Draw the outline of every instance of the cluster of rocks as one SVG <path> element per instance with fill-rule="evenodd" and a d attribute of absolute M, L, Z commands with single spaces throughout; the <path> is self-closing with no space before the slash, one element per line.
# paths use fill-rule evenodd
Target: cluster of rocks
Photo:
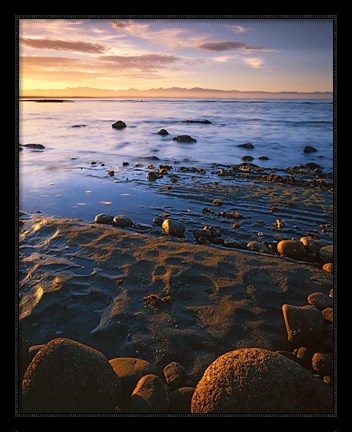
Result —
<path fill-rule="evenodd" d="M 308 370 L 317 376 L 323 379 L 325 383 L 332 385 L 334 373 L 333 339 L 334 331 L 333 323 L 334 319 L 333 306 L 333 288 L 328 294 L 321 292 L 314 292 L 309 295 L 307 299 L 307 305 L 299 306 L 284 304 L 282 310 L 288 338 L 288 341 L 292 343 L 294 349 L 292 353 L 288 352 L 288 357 L 292 358 Z"/>
<path fill-rule="evenodd" d="M 195 241 L 199 244 L 211 244 L 223 246 L 228 248 L 245 249 L 261 253 L 271 253 L 278 254 L 283 257 L 301 261 L 302 260 L 319 263 L 324 271 L 329 273 L 333 273 L 334 248 L 332 244 L 328 244 L 311 236 L 305 236 L 300 238 L 300 240 L 292 239 L 284 239 L 276 243 L 266 243 L 256 240 L 244 242 L 228 236 L 228 229 L 210 225 L 205 225 L 201 228 L 192 229 L 192 234 Z M 153 219 L 154 225 L 160 226 L 162 230 L 161 234 L 181 238 L 185 237 L 186 226 L 181 222 L 170 218 L 165 213 L 165 217 L 158 216 Z M 122 215 L 113 216 L 108 214 L 103 213 L 95 216 L 95 223 L 111 225 L 121 228 L 134 228 L 143 230 L 151 227 L 149 225 L 135 224 L 129 217 Z M 241 213 L 234 211 L 230 213 L 222 212 L 219 213 L 226 213 L 225 217 L 238 220 L 246 218 Z M 223 201 L 219 199 L 213 199 L 213 206 L 221 206 Z M 275 224 L 283 227 L 283 222 L 277 219 Z M 205 213 L 212 211 L 206 207 L 203 211 Z"/>
<path fill-rule="evenodd" d="M 133 413 L 137 414 L 180 413 L 184 414 L 201 413 L 332 413 L 332 388 L 296 362 L 279 353 L 260 348 L 243 348 L 225 353 L 208 366 L 199 382 L 194 384 L 187 375 L 183 365 L 175 361 L 170 362 L 160 371 L 149 362 L 139 358 L 119 357 L 108 360 L 103 354 L 95 349 L 71 339 L 57 338 L 37 348 L 32 360 L 26 347 L 28 360 L 21 384 L 20 413 Z M 321 363 L 316 359 L 314 364 Z"/>

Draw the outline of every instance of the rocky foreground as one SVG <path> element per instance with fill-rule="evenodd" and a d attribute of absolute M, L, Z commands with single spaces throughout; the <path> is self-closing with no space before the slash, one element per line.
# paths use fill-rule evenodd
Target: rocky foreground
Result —
<path fill-rule="evenodd" d="M 21 231 L 20 340 L 20 413 L 67 413 L 152 414 L 275 413 L 280 414 L 333 413 L 334 363 L 334 333 L 333 274 L 322 268 L 324 262 L 332 260 L 332 250 L 321 247 L 314 252 L 322 259 L 320 263 L 301 262 L 284 256 L 292 249 L 296 252 L 309 246 L 286 243 L 282 246 L 282 257 L 248 250 L 224 249 L 208 245 L 192 245 L 177 237 L 171 239 L 169 235 L 154 237 L 102 224 L 88 224 L 81 221 L 38 217 L 25 221 Z M 116 225 L 128 223 L 122 218 L 116 218 Z"/>

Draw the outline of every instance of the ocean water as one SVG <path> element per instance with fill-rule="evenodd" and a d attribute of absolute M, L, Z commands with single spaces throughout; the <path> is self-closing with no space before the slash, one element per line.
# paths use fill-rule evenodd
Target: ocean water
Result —
<path fill-rule="evenodd" d="M 201 207 L 212 200 L 211 186 L 215 181 L 221 185 L 223 180 L 210 174 L 216 165 L 236 165 L 242 163 L 241 156 L 248 155 L 253 157 L 253 163 L 266 169 L 279 169 L 310 162 L 318 163 L 326 173 L 333 170 L 333 102 L 329 100 L 302 100 L 156 99 L 139 100 L 103 99 L 75 99 L 60 103 L 40 103 L 33 101 L 19 101 L 19 143 L 23 145 L 30 143 L 42 144 L 46 148 L 42 151 L 25 148 L 19 153 L 19 208 L 30 213 L 40 212 L 45 215 L 63 217 L 77 217 L 89 222 L 99 213 L 126 214 L 136 222 L 151 224 L 153 218 L 164 211 L 191 221 L 194 227 L 200 224 Z M 165 162 L 173 166 L 172 174 L 180 176 L 177 183 L 171 184 L 169 176 L 154 182 L 148 182 L 146 176 L 150 163 L 156 166 Z M 183 175 L 178 171 L 181 166 L 203 168 L 207 174 Z M 193 143 L 178 143 L 172 139 L 178 135 L 189 135 L 197 140 Z M 232 179 L 231 183 L 227 180 L 226 187 L 234 190 L 247 180 Z M 122 130 L 116 130 L 111 127 L 116 120 L 123 120 L 128 126 Z M 244 197 L 235 201 L 236 209 L 245 210 L 248 206 Z M 303 149 L 307 144 L 319 150 L 315 153 L 304 154 Z M 209 120 L 212 124 L 186 123 L 185 120 Z M 255 149 L 249 150 L 237 146 L 250 141 Z M 167 129 L 169 135 L 161 136 L 156 133 L 162 128 Z M 111 178 L 107 173 L 109 169 L 115 172 Z M 259 160 L 260 156 L 266 156 L 269 160 Z"/>

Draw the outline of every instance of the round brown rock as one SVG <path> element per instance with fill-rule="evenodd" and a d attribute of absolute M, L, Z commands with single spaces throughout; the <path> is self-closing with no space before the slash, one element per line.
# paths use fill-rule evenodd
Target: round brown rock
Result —
<path fill-rule="evenodd" d="M 176 221 L 169 219 L 165 219 L 163 223 L 162 224 L 162 233 L 168 235 L 176 236 L 177 237 L 181 237 L 184 235 L 185 227 L 181 222 Z"/>
<path fill-rule="evenodd" d="M 320 292 L 314 292 L 309 295 L 307 299 L 308 303 L 308 304 L 312 305 L 321 310 L 333 306 L 333 301 L 327 294 Z"/>
<path fill-rule="evenodd" d="M 285 304 L 282 307 L 282 311 L 285 323 L 288 339 L 291 342 L 297 346 L 310 346 L 318 340 L 322 338 L 324 330 L 324 318 L 320 310 L 317 309 L 313 306 L 297 306 Z"/>
<path fill-rule="evenodd" d="M 191 399 L 194 392 L 194 387 L 182 387 L 175 390 L 169 394 L 169 399 L 170 403 L 168 413 L 182 413 L 186 414 L 190 413 Z"/>
<path fill-rule="evenodd" d="M 119 403 L 120 393 L 120 380 L 113 370 L 105 356 L 100 352 L 90 347 L 73 340 L 61 338 L 51 340 L 51 341 L 39 350 L 28 367 L 22 383 L 22 397 L 21 412 L 32 413 L 115 413 Z"/>
<path fill-rule="evenodd" d="M 247 243 L 247 249 L 249 249 L 258 252 L 263 253 L 268 252 L 268 249 L 266 245 L 260 242 L 256 241 L 251 241 Z"/>
<path fill-rule="evenodd" d="M 324 319 L 330 323 L 333 323 L 333 308 L 331 307 L 326 307 L 322 312 Z"/>
<path fill-rule="evenodd" d="M 333 273 L 333 263 L 325 263 L 323 266 L 323 270 L 329 273 Z"/>
<path fill-rule="evenodd" d="M 113 224 L 113 222 L 114 216 L 103 213 L 95 216 L 95 221 L 96 223 L 105 224 Z"/>
<path fill-rule="evenodd" d="M 167 412 L 169 405 L 169 399 L 164 382 L 163 382 L 159 376 L 152 374 L 148 374 L 141 378 L 138 382 L 132 394 L 130 409 L 132 413 L 163 413 Z"/>
<path fill-rule="evenodd" d="M 313 376 L 310 372 L 298 364 L 279 354 L 260 348 L 242 348 L 225 354 L 216 359 L 207 369 L 195 389 L 191 402 L 191 413 L 270 413 L 293 413 L 297 414 L 310 413 L 333 413 L 333 393 L 331 387 L 325 385 L 322 380 Z"/>
<path fill-rule="evenodd" d="M 120 215 L 113 217 L 113 225 L 119 227 L 124 228 L 128 227 L 132 227 L 134 224 L 132 220 L 126 216 Z"/>
<path fill-rule="evenodd" d="M 314 350 L 310 348 L 305 347 L 301 347 L 297 350 L 297 354 L 296 355 L 298 360 L 299 358 L 301 365 L 310 370 L 312 369 L 312 359 L 314 352 Z"/>
<path fill-rule="evenodd" d="M 320 353 L 314 353 L 313 357 L 312 358 L 312 366 L 315 372 L 316 371 L 319 375 L 323 376 L 327 375 L 328 376 L 332 376 L 333 374 L 333 355 L 330 353 L 322 353 L 318 352 Z"/>
<path fill-rule="evenodd" d="M 155 374 L 155 368 L 148 362 L 144 360 L 136 358 L 126 357 L 119 358 L 114 358 L 109 360 L 109 362 L 112 367 L 114 371 L 120 379 L 122 388 L 122 394 L 121 407 L 123 408 L 129 404 L 131 395 L 138 381 L 144 376 L 148 374 Z"/>
<path fill-rule="evenodd" d="M 300 241 L 292 240 L 283 240 L 278 243 L 277 248 L 278 253 L 282 256 L 291 258 L 296 260 L 300 260 L 303 259 L 306 254 L 306 251 L 303 245 Z"/>
<path fill-rule="evenodd" d="M 329 245 L 322 247 L 319 251 L 319 256 L 322 262 L 323 261 L 325 263 L 332 263 L 333 261 L 333 256 L 334 254 L 333 249 L 333 245 Z"/>

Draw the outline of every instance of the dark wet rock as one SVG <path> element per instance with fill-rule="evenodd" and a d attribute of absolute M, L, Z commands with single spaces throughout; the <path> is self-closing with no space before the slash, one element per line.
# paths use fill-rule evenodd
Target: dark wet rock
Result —
<path fill-rule="evenodd" d="M 330 323 L 333 323 L 333 309 L 332 307 L 328 307 L 324 309 L 323 309 L 322 313 L 325 320 L 326 321 Z"/>
<path fill-rule="evenodd" d="M 332 376 L 333 374 L 333 355 L 330 353 L 322 353 L 318 352 L 320 353 L 314 353 L 313 357 L 312 358 L 312 366 L 315 372 L 316 372 L 321 376 Z"/>
<path fill-rule="evenodd" d="M 328 273 L 333 273 L 333 263 L 325 263 L 322 268 L 324 268 L 322 269 Z"/>
<path fill-rule="evenodd" d="M 131 395 L 138 381 L 144 376 L 148 374 L 155 374 L 156 372 L 154 366 L 149 363 L 149 362 L 142 359 L 129 357 L 122 357 L 118 358 L 114 358 L 109 360 L 109 362 L 112 367 L 114 371 L 120 379 L 122 388 L 121 408 L 126 408 L 129 404 Z"/>
<path fill-rule="evenodd" d="M 266 245 L 258 241 L 251 241 L 247 243 L 247 249 L 262 253 L 269 252 L 269 251 Z"/>
<path fill-rule="evenodd" d="M 311 163 L 306 163 L 305 166 L 309 168 L 311 170 L 321 169 L 322 167 L 320 165 L 313 162 L 309 162 Z"/>
<path fill-rule="evenodd" d="M 309 370 L 312 370 L 312 359 L 314 352 L 313 348 L 301 347 L 297 350 L 297 354 L 296 355 L 298 359 L 299 359 L 302 366 Z"/>
<path fill-rule="evenodd" d="M 41 144 L 30 143 L 28 144 L 23 145 L 24 147 L 32 149 L 36 149 L 40 150 L 45 149 L 45 146 Z"/>
<path fill-rule="evenodd" d="M 22 397 L 21 412 L 30 413 L 115 413 L 119 403 L 121 388 L 120 381 L 105 356 L 100 352 L 90 347 L 69 339 L 60 338 L 52 340 L 36 354 L 26 371 L 22 384 Z"/>
<path fill-rule="evenodd" d="M 84 124 L 76 124 L 78 125 L 73 125 L 72 128 L 76 128 L 85 127 L 87 126 Z"/>
<path fill-rule="evenodd" d="M 241 242 L 236 240 L 232 238 L 227 238 L 225 239 L 224 240 L 223 245 L 228 248 L 242 249 L 242 245 Z"/>
<path fill-rule="evenodd" d="M 91 165 L 96 165 L 98 163 L 95 161 L 91 161 Z"/>
<path fill-rule="evenodd" d="M 184 383 L 185 377 L 185 369 L 183 365 L 178 362 L 172 361 L 174 362 L 169 363 L 163 370 L 163 372 L 166 382 L 171 388 L 175 389 L 179 387 Z"/>
<path fill-rule="evenodd" d="M 113 177 L 115 175 L 114 170 L 113 170 L 109 169 L 111 170 L 107 170 L 107 174 L 111 177 Z"/>
<path fill-rule="evenodd" d="M 248 142 L 243 144 L 238 145 L 238 147 L 243 148 L 250 149 L 254 149 L 254 145 L 252 143 Z"/>
<path fill-rule="evenodd" d="M 157 134 L 164 136 L 169 135 L 168 131 L 165 129 L 160 129 L 158 133 Z"/>
<path fill-rule="evenodd" d="M 300 241 L 292 240 L 283 240 L 278 243 L 277 248 L 278 253 L 282 256 L 291 258 L 296 260 L 300 260 L 303 259 L 306 254 L 306 251 L 303 245 Z"/>
<path fill-rule="evenodd" d="M 288 340 L 297 346 L 310 346 L 317 341 L 322 338 L 324 331 L 324 318 L 321 311 L 310 305 L 304 306 L 297 306 L 285 304 L 282 307 L 282 311 L 287 332 Z"/>
<path fill-rule="evenodd" d="M 169 219 L 165 219 L 162 225 L 162 233 L 168 235 L 170 235 L 178 237 L 183 237 L 185 229 L 185 227 L 183 223 Z"/>
<path fill-rule="evenodd" d="M 147 173 L 147 180 L 150 181 L 154 181 L 158 179 L 159 177 L 159 176 L 156 172 L 152 171 L 151 171 Z"/>
<path fill-rule="evenodd" d="M 183 122 L 187 123 L 191 123 L 206 124 L 211 124 L 212 122 L 208 120 L 186 120 Z"/>
<path fill-rule="evenodd" d="M 120 120 L 116 122 L 112 125 L 112 128 L 118 129 L 120 130 L 126 128 L 126 123 Z"/>
<path fill-rule="evenodd" d="M 126 216 L 122 215 L 118 215 L 113 218 L 113 225 L 117 227 L 125 228 L 128 227 L 132 227 L 134 224 L 132 220 Z"/>
<path fill-rule="evenodd" d="M 157 216 L 159 217 L 155 217 L 153 220 L 153 223 L 156 225 L 161 227 L 164 221 L 164 218 Z"/>
<path fill-rule="evenodd" d="M 196 139 L 192 138 L 191 136 L 185 135 L 180 135 L 175 137 L 172 139 L 178 142 L 185 143 L 191 143 L 196 142 Z"/>
<path fill-rule="evenodd" d="M 162 381 L 160 377 L 154 374 L 147 374 L 139 380 L 131 396 L 131 400 L 130 411 L 134 413 L 154 413 L 154 414 L 167 412 L 169 405 L 169 399 L 164 382 Z"/>
<path fill-rule="evenodd" d="M 129 166 L 129 162 L 123 162 L 122 165 L 125 166 Z"/>
<path fill-rule="evenodd" d="M 201 229 L 204 231 L 206 231 L 211 241 L 217 238 L 221 237 L 221 232 L 220 228 L 217 227 L 212 225 L 208 225 L 210 226 L 205 226 Z"/>
<path fill-rule="evenodd" d="M 332 263 L 333 261 L 334 256 L 333 245 L 330 245 L 320 248 L 319 252 L 319 256 L 321 260 L 325 263 Z"/>
<path fill-rule="evenodd" d="M 207 244 L 210 242 L 211 236 L 210 232 L 208 230 L 200 229 L 194 229 L 193 232 L 194 239 L 200 244 Z"/>
<path fill-rule="evenodd" d="M 234 413 L 268 414 L 281 413 L 285 414 L 290 413 L 333 413 L 333 393 L 331 387 L 325 385 L 320 379 L 315 377 L 307 370 L 295 362 L 279 354 L 260 348 L 242 348 L 225 354 L 217 358 L 207 369 L 195 389 L 191 402 L 191 413 Z"/>
<path fill-rule="evenodd" d="M 315 147 L 311 146 L 305 146 L 303 150 L 304 153 L 308 153 L 317 152 L 317 149 Z"/>
<path fill-rule="evenodd" d="M 308 304 L 312 305 L 321 310 L 333 306 L 333 301 L 327 294 L 320 292 L 314 292 L 309 295 L 307 299 Z"/>
<path fill-rule="evenodd" d="M 265 161 L 269 160 L 269 157 L 265 156 L 261 156 L 257 159 L 261 160 L 265 160 Z"/>
<path fill-rule="evenodd" d="M 252 156 L 246 155 L 245 156 L 241 156 L 240 159 L 244 161 L 252 161 L 254 158 Z"/>
<path fill-rule="evenodd" d="M 170 413 L 189 414 L 190 412 L 191 399 L 194 392 L 194 387 L 180 387 L 169 394 L 169 408 L 168 412 Z"/>
<path fill-rule="evenodd" d="M 161 160 L 156 156 L 154 154 L 153 156 L 149 156 L 144 159 L 150 160 L 157 161 Z"/>
<path fill-rule="evenodd" d="M 29 352 L 30 362 L 33 359 L 36 354 L 41 348 L 45 346 L 45 344 L 37 344 L 39 345 L 34 345 L 30 346 L 28 350 Z"/>
<path fill-rule="evenodd" d="M 98 223 L 103 224 L 107 224 L 112 225 L 113 223 L 114 216 L 103 213 L 95 216 L 95 222 Z"/>

